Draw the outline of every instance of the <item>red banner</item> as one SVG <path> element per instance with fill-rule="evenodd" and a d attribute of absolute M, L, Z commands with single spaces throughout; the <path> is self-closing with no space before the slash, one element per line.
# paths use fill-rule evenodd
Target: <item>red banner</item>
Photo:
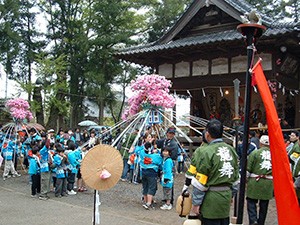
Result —
<path fill-rule="evenodd" d="M 279 225 L 298 225 L 300 222 L 300 209 L 297 198 L 295 190 L 293 185 L 292 174 L 290 168 L 288 157 L 278 116 L 273 100 L 271 93 L 264 74 L 260 59 L 253 68 L 252 85 L 257 85 L 260 94 L 265 107 L 267 120 L 268 129 L 268 133 L 270 141 L 270 146 L 272 162 L 272 168 L 274 188 L 275 197 L 277 209 L 278 221 Z"/>

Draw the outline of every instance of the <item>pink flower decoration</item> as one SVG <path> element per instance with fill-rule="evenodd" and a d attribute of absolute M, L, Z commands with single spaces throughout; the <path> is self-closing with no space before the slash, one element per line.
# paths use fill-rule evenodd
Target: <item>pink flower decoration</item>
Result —
<path fill-rule="evenodd" d="M 12 117 L 18 120 L 22 120 L 26 119 L 30 120 L 33 118 L 32 114 L 29 109 L 29 104 L 26 100 L 19 98 L 15 98 L 17 99 L 9 100 L 7 101 L 5 106 L 7 107 L 10 112 Z"/>
<path fill-rule="evenodd" d="M 103 169 L 100 174 L 100 179 L 104 180 L 109 178 L 110 176 L 111 178 L 111 173 L 110 173 L 105 169 Z"/>
<path fill-rule="evenodd" d="M 122 116 L 122 119 L 125 120 L 128 116 L 133 115 L 137 113 L 141 110 L 141 103 L 148 103 L 152 105 L 157 107 L 168 108 L 173 108 L 176 102 L 175 98 L 169 93 L 169 89 L 171 86 L 171 81 L 167 80 L 164 76 L 162 76 L 155 74 L 151 75 L 147 75 L 139 76 L 135 80 L 131 81 L 131 90 L 136 93 L 130 98 L 128 100 L 129 107 L 125 110 Z"/>

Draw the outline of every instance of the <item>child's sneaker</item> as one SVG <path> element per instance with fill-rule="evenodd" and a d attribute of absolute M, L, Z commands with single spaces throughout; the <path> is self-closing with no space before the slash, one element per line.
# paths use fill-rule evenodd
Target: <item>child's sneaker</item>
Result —
<path fill-rule="evenodd" d="M 67 191 L 67 194 L 70 195 L 76 195 L 78 193 L 73 190 L 70 191 Z"/>
<path fill-rule="evenodd" d="M 37 198 L 37 195 L 31 195 L 31 198 Z"/>
<path fill-rule="evenodd" d="M 146 210 L 149 210 L 151 207 L 152 206 L 146 203 L 144 203 L 143 206 Z"/>
<path fill-rule="evenodd" d="M 171 205 L 164 204 L 164 205 L 160 207 L 160 209 L 165 210 L 171 210 L 172 209 L 172 205 L 170 204 Z"/>
<path fill-rule="evenodd" d="M 48 200 L 50 198 L 47 196 L 39 196 L 39 199 L 42 200 Z"/>

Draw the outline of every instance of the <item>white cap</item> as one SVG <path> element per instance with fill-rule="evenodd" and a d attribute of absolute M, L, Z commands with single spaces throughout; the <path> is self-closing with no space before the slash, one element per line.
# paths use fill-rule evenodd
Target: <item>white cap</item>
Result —
<path fill-rule="evenodd" d="M 269 136 L 267 135 L 262 135 L 260 139 L 260 143 L 262 143 L 264 145 L 269 145 Z"/>
<path fill-rule="evenodd" d="M 46 132 L 49 133 L 55 133 L 54 129 L 50 129 Z"/>

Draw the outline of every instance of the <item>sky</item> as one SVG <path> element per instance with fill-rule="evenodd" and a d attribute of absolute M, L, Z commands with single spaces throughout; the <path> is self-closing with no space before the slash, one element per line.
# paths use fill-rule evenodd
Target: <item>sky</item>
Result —
<path fill-rule="evenodd" d="M 6 97 L 10 98 L 15 96 L 19 93 L 20 89 L 18 84 L 14 81 L 12 80 L 8 80 L 7 91 L 7 97 L 6 94 L 6 77 L 5 73 L 2 68 L 2 65 L 0 64 L 0 98 L 4 98 Z M 28 96 L 25 94 L 21 94 L 21 97 L 25 98 Z"/>

